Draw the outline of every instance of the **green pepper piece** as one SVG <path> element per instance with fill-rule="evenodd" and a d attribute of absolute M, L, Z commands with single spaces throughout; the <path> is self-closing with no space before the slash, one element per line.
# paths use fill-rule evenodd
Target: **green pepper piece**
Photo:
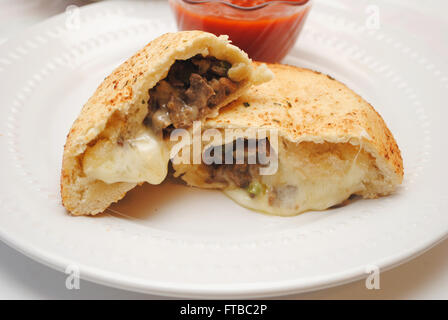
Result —
<path fill-rule="evenodd" d="M 257 196 L 262 192 L 263 188 L 262 184 L 257 181 L 252 181 L 247 188 L 247 191 L 252 198 Z"/>

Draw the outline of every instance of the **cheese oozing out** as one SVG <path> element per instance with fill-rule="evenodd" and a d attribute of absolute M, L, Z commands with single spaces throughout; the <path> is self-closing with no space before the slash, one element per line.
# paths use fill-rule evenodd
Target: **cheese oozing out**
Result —
<path fill-rule="evenodd" d="M 376 173 L 372 168 L 372 158 L 362 150 L 362 146 L 347 143 L 341 144 L 330 144 L 326 143 L 320 144 L 306 142 L 301 144 L 285 143 L 280 148 L 278 169 L 276 173 L 271 175 L 261 175 L 256 178 L 260 186 L 256 195 L 250 193 L 247 188 L 228 187 L 223 190 L 234 201 L 247 208 L 276 215 L 289 216 L 311 210 L 323 210 L 341 203 L 347 199 L 353 194 L 360 194 L 365 188 L 365 182 L 375 178 Z"/>
<path fill-rule="evenodd" d="M 278 175 L 274 179 L 270 178 L 262 178 L 262 182 L 268 182 L 265 185 L 277 188 L 277 197 L 281 197 L 274 204 L 270 202 L 269 194 L 265 192 L 257 196 L 252 198 L 246 190 L 240 188 L 226 189 L 223 192 L 236 202 L 247 208 L 273 214 L 287 216 L 310 210 L 324 210 L 342 202 L 358 191 L 363 188 L 361 181 L 363 176 L 363 169 L 356 163 L 346 174 L 336 179 L 328 179 L 324 180 L 316 179 L 311 181 L 303 178 L 300 173 L 294 171 L 292 166 L 282 166 Z M 282 182 L 271 184 L 273 180 L 281 180 Z"/>
<path fill-rule="evenodd" d="M 168 170 L 169 152 L 161 140 L 149 128 L 142 126 L 138 133 L 134 138 L 126 140 L 119 144 L 111 142 L 110 140 L 100 140 L 93 146 L 87 149 L 83 159 L 83 167 L 85 175 L 109 184 L 119 182 L 139 183 L 146 182 L 153 184 L 159 184 L 165 179 Z"/>

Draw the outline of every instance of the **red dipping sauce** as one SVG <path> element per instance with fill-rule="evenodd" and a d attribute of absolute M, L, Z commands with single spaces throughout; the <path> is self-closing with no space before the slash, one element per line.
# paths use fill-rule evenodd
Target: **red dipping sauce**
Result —
<path fill-rule="evenodd" d="M 311 0 L 287 0 L 283 1 L 259 0 L 207 0 L 203 1 L 189 0 L 169 0 L 174 13 L 180 30 L 202 30 L 218 35 L 228 35 L 233 44 L 244 50 L 253 60 L 269 62 L 278 62 L 282 60 L 294 45 L 302 28 L 310 8 Z"/>

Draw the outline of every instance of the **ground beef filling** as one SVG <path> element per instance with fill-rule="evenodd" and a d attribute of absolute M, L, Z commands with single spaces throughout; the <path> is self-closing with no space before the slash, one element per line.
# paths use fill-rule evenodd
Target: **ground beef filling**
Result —
<path fill-rule="evenodd" d="M 269 156 L 269 141 L 265 139 L 259 141 L 255 150 L 251 150 L 248 145 L 247 140 L 244 141 L 244 163 L 238 165 L 235 149 L 236 145 L 234 142 L 232 151 L 233 164 L 225 164 L 224 161 L 225 152 L 223 152 L 223 156 L 220 164 L 213 163 L 206 166 L 208 173 L 208 177 L 205 182 L 210 184 L 215 183 L 219 183 L 231 188 L 235 187 L 245 189 L 251 198 L 255 198 L 262 194 L 267 196 L 268 205 L 276 207 L 281 207 L 283 203 L 287 202 L 297 194 L 297 186 L 285 184 L 277 185 L 273 186 L 264 184 L 259 173 L 260 167 L 266 165 L 260 158 L 265 151 L 264 157 Z M 257 154 L 257 161 L 253 164 L 249 164 L 249 154 L 254 152 Z M 258 150 L 259 145 L 265 146 Z M 220 150 L 226 150 L 223 145 Z M 260 141 L 264 142 L 260 145 Z"/>
<path fill-rule="evenodd" d="M 190 126 L 194 121 L 202 118 L 213 110 L 213 108 L 222 102 L 231 94 L 237 90 L 238 84 L 228 78 L 228 74 L 231 64 L 226 61 L 222 61 L 212 57 L 203 57 L 199 55 L 187 60 L 177 60 L 171 67 L 167 77 L 159 82 L 156 86 L 149 91 L 150 99 L 148 105 L 149 111 L 144 123 L 151 125 L 156 132 L 164 131 L 165 133 L 170 131 L 175 128 L 184 128 Z"/>
<path fill-rule="evenodd" d="M 258 142 L 256 147 L 251 150 L 247 141 L 248 140 L 244 140 L 244 152 L 242 161 L 237 161 L 238 155 L 236 151 L 236 143 L 233 143 L 233 148 L 229 152 L 232 154 L 228 158 L 232 159 L 232 163 L 228 164 L 225 163 L 226 155 L 226 147 L 222 145 L 220 149 L 222 153 L 220 164 L 214 163 L 206 166 L 208 173 L 208 177 L 205 183 L 221 183 L 228 187 L 236 187 L 246 189 L 248 190 L 250 194 L 255 196 L 254 192 L 250 192 L 251 187 L 255 184 L 260 184 L 259 179 L 259 167 L 264 165 L 260 161 L 261 152 L 269 152 L 269 148 L 264 147 L 263 149 L 258 150 L 258 146 L 262 145 Z M 250 154 L 255 157 L 251 159 L 256 159 L 255 163 L 249 163 Z M 266 140 L 262 143 L 266 143 Z"/>
<path fill-rule="evenodd" d="M 261 194 L 267 195 L 268 203 L 270 206 L 277 207 L 281 207 L 283 203 L 287 202 L 296 195 L 297 190 L 297 186 L 289 185 L 281 185 L 271 186 L 264 184 L 260 178 L 259 171 L 260 164 L 225 164 L 221 165 L 209 165 L 209 177 L 206 183 L 212 183 L 216 182 L 225 184 L 227 186 L 242 188 L 246 190 L 251 198 L 255 198 Z"/>
<path fill-rule="evenodd" d="M 218 165 L 214 164 L 209 166 L 209 177 L 206 183 L 211 183 L 216 182 L 223 183 L 227 185 L 233 185 L 240 188 L 247 188 L 253 180 L 253 177 L 257 175 L 258 167 L 256 164 L 226 164 Z"/>

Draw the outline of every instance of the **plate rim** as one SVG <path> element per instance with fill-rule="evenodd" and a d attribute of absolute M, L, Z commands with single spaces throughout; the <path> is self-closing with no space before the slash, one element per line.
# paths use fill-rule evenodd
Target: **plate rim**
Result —
<path fill-rule="evenodd" d="M 343 272 L 310 278 L 306 280 L 289 280 L 265 282 L 247 283 L 238 285 L 206 284 L 186 284 L 159 282 L 126 276 L 116 272 L 106 272 L 98 268 L 78 264 L 80 272 L 80 278 L 98 284 L 129 291 L 168 297 L 217 299 L 234 298 L 259 298 L 276 297 L 315 291 L 342 285 L 366 278 L 368 274 L 358 268 L 353 268 Z M 65 267 L 72 264 L 64 258 L 41 249 L 37 248 L 33 245 L 7 235 L 8 234 L 0 231 L 0 239 L 9 246 L 35 261 L 60 272 L 65 273 Z M 409 249 L 403 254 L 385 258 L 379 262 L 372 262 L 373 265 L 378 266 L 382 273 L 410 261 L 436 246 L 448 238 L 448 231 L 440 235 L 436 241 L 427 241 L 422 245 Z"/>

